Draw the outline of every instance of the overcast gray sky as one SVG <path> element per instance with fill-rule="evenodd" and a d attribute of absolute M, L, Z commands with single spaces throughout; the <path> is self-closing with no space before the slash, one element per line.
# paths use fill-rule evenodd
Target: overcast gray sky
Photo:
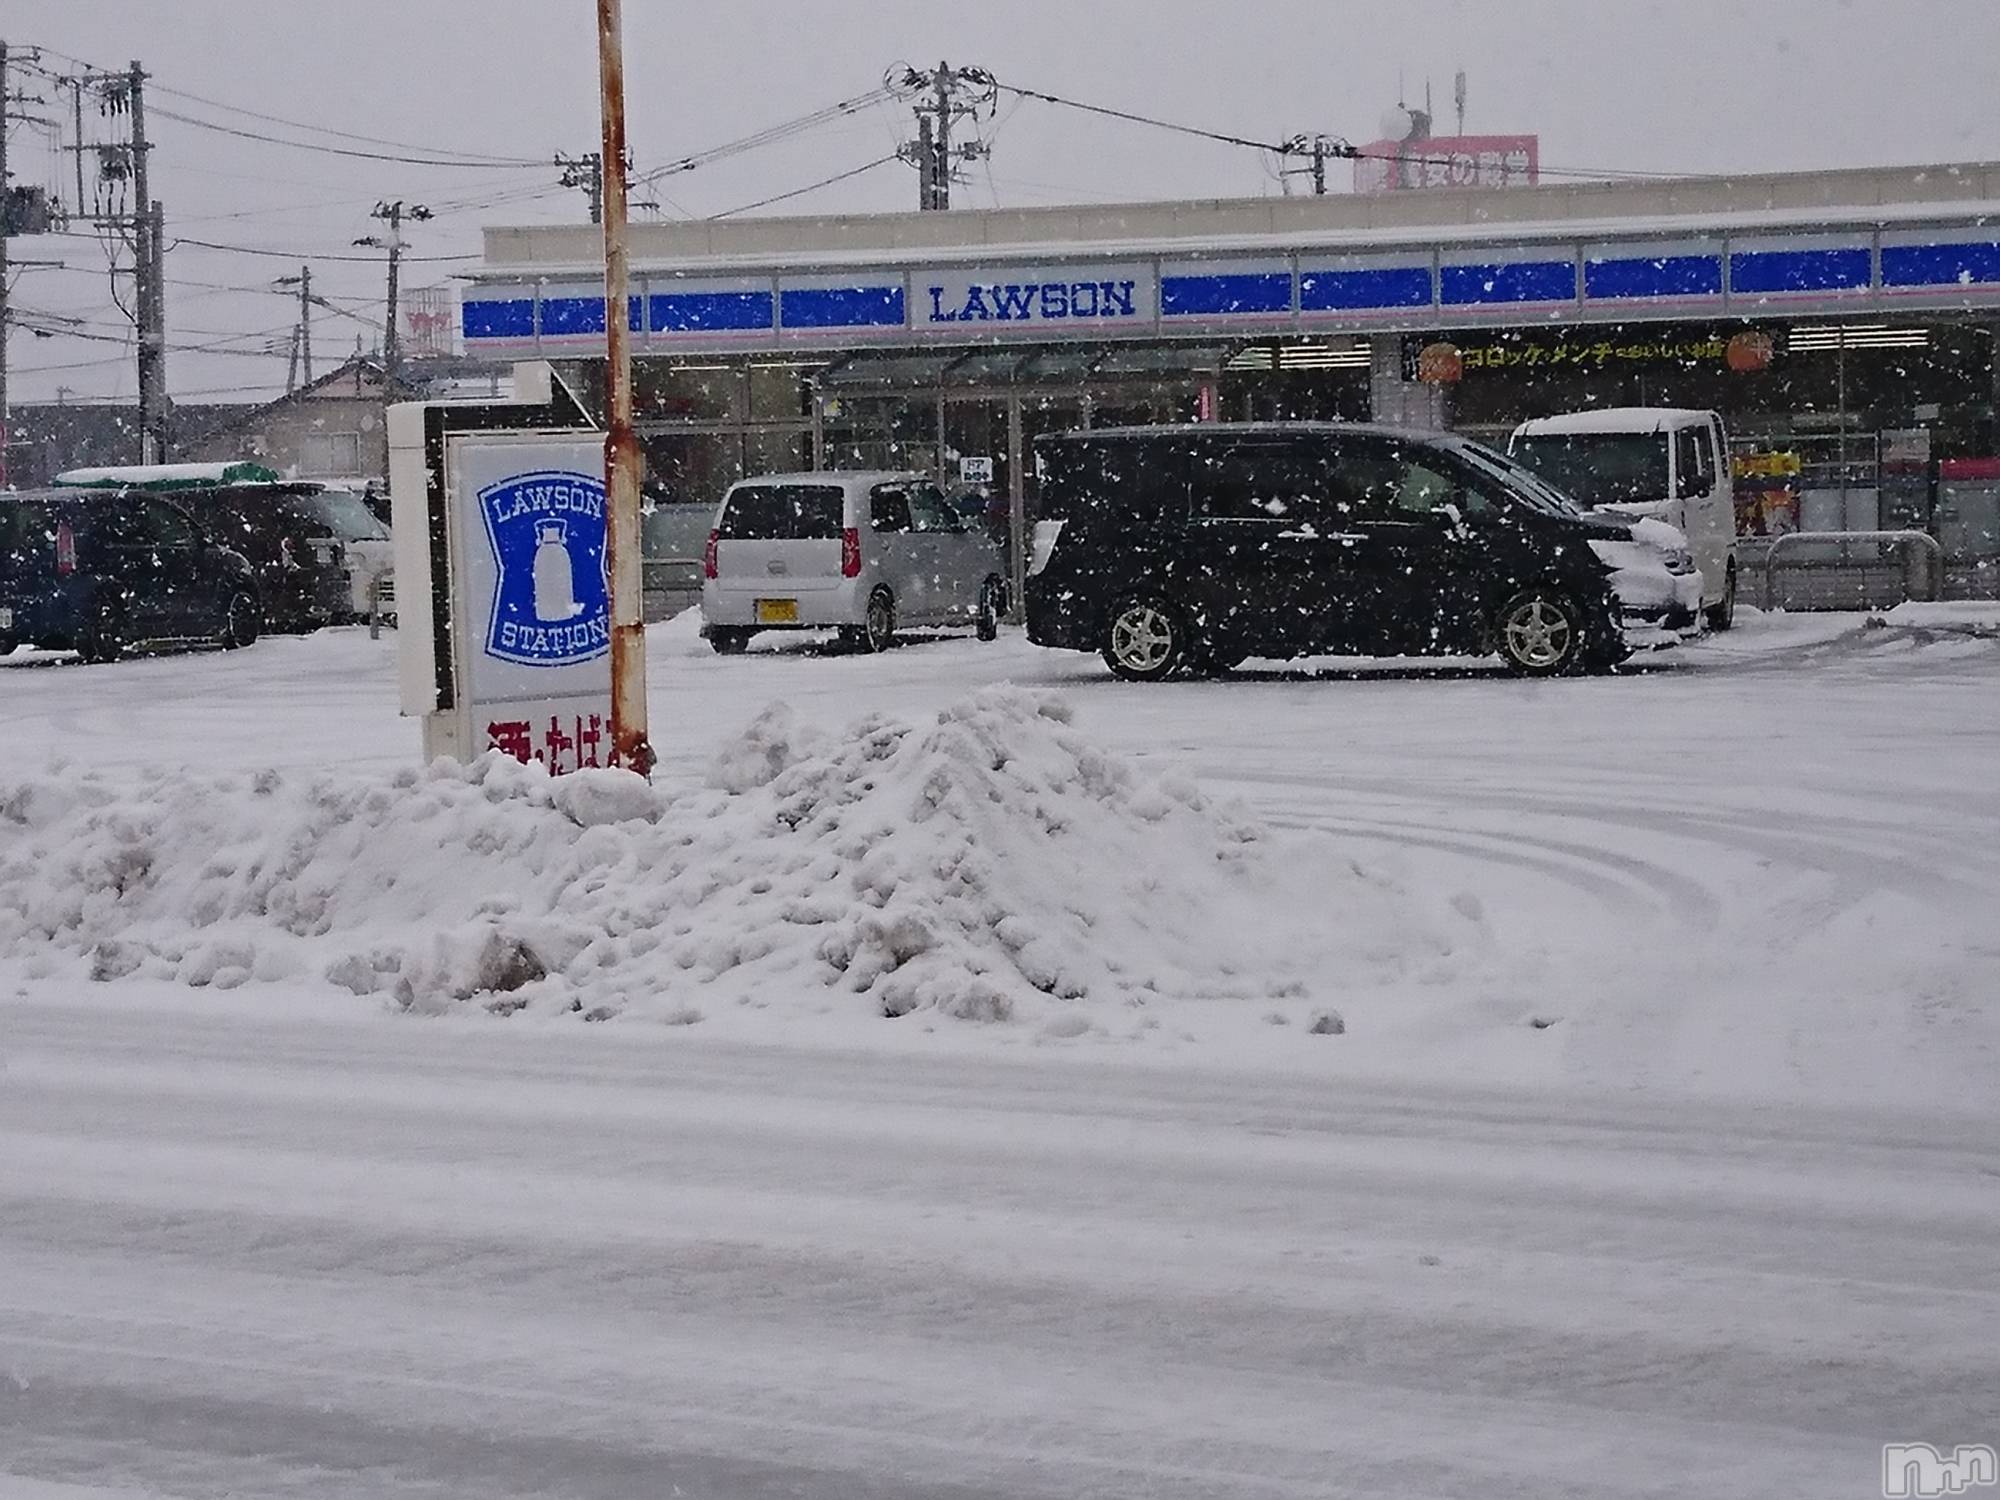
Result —
<path fill-rule="evenodd" d="M 895 62 L 975 64 L 1017 85 L 1265 140 L 1316 130 L 1366 141 L 1401 88 L 1415 102 L 1429 79 L 1446 129 L 1454 71 L 1469 72 L 1468 132 L 1539 132 L 1544 167 L 1668 171 L 1774 170 L 2000 157 L 1992 72 L 2000 47 L 2000 0 L 1060 0 L 712 0 L 625 0 L 630 139 L 641 171 L 872 89 Z M 6 0 L 0 32 L 12 47 L 46 46 L 49 66 L 144 64 L 152 76 L 153 193 L 167 205 L 169 342 L 256 351 L 290 327 L 292 306 L 264 286 L 296 264 L 173 241 L 195 238 L 315 260 L 315 288 L 380 322 L 381 266 L 316 257 L 353 254 L 378 198 L 428 203 L 439 216 L 408 232 L 412 256 L 476 252 L 481 224 L 582 219 L 583 196 L 555 188 L 553 169 L 483 170 L 360 160 L 233 136 L 166 116 L 344 144 L 221 109 L 220 104 L 431 149 L 533 159 L 593 148 L 598 130 L 593 0 L 336 0 L 316 5 L 250 0 Z M 1267 156 L 1007 97 L 980 127 L 993 149 L 954 198 L 972 206 L 1281 192 Z M 880 104 L 796 139 L 663 181 L 662 213 L 706 216 L 802 186 L 888 154 L 911 126 L 907 106 Z M 13 400 L 131 395 L 131 358 L 114 343 L 16 332 L 10 337 Z M 14 240 L 14 255 L 64 259 L 72 269 L 23 273 L 13 290 L 16 304 L 116 332 L 103 249 L 88 238 Z M 251 399 L 283 388 L 283 356 L 174 350 L 169 384 L 180 399 Z M 874 212 L 915 206 L 915 174 L 891 163 L 768 211 Z M 15 180 L 67 182 L 69 169 L 44 131 L 25 125 L 9 134 Z M 322 314 L 313 331 L 321 369 L 367 332 L 359 321 Z M 410 264 L 405 286 L 443 280 L 467 261 Z"/>

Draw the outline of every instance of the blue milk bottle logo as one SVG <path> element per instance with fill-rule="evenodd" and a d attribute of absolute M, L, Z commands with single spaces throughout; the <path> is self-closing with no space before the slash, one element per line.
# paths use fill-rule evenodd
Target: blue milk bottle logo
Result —
<path fill-rule="evenodd" d="M 484 649 L 490 657 L 526 666 L 563 666 L 593 660 L 609 651 L 609 607 L 605 560 L 605 491 L 602 479 L 574 472 L 541 472 L 516 476 L 477 492 L 495 566 L 494 601 Z"/>

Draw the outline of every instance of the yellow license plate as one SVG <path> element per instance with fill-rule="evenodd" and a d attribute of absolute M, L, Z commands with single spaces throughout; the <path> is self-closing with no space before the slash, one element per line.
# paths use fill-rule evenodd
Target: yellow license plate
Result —
<path fill-rule="evenodd" d="M 756 619 L 764 624 L 796 624 L 799 618 L 797 599 L 760 599 L 755 602 Z"/>

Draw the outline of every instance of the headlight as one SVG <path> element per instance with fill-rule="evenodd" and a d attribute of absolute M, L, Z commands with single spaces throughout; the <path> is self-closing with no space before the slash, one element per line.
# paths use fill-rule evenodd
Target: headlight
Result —
<path fill-rule="evenodd" d="M 1670 574 L 1683 575 L 1695 571 L 1691 554 L 1685 547 L 1663 548 L 1636 541 L 1591 539 L 1588 544 L 1601 562 L 1614 571 L 1662 568 Z"/>

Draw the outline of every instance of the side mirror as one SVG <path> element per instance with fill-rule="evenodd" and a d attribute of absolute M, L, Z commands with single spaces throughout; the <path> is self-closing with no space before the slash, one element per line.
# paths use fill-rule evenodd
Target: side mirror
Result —
<path fill-rule="evenodd" d="M 1462 512 L 1456 503 L 1448 501 L 1438 507 L 1437 513 L 1447 518 L 1449 523 L 1447 530 L 1449 535 L 1455 539 L 1466 539 L 1470 534 Z"/>

